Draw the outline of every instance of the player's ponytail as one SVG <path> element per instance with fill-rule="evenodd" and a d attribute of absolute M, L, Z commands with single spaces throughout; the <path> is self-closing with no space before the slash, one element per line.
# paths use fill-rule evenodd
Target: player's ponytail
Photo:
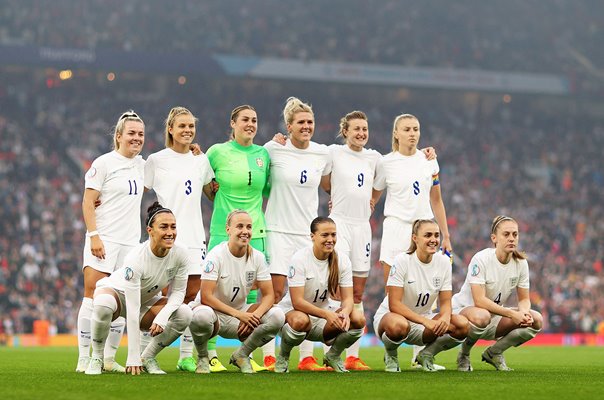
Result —
<path fill-rule="evenodd" d="M 161 213 L 169 213 L 173 214 L 171 210 L 162 206 L 159 202 L 155 201 L 152 205 L 148 207 L 147 211 L 146 224 L 147 227 L 152 227 L 154 221 L 156 216 Z"/>

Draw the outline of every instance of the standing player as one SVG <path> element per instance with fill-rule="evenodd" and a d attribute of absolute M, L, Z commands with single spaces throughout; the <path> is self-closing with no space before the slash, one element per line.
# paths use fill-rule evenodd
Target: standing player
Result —
<path fill-rule="evenodd" d="M 388 279 L 389 271 L 395 256 L 407 250 L 410 244 L 412 222 L 418 219 L 430 219 L 435 218 L 442 234 L 442 247 L 445 254 L 452 254 L 452 250 L 448 228 L 445 208 L 442 197 L 439 176 L 439 166 L 436 160 L 428 160 L 425 155 L 417 149 L 420 138 L 420 125 L 418 119 L 410 114 L 403 114 L 396 117 L 393 125 L 392 152 L 383 157 L 378 164 L 374 186 L 374 205 L 378 201 L 384 189 L 388 189 L 384 209 L 383 231 L 380 252 L 380 259 L 384 272 L 384 282 Z M 414 347 L 413 364 L 418 349 Z"/>
<path fill-rule="evenodd" d="M 232 110 L 230 119 L 231 133 L 231 141 L 214 145 L 206 152 L 220 188 L 216 194 L 210 227 L 210 239 L 208 250 L 212 250 L 218 244 L 228 240 L 227 233 L 225 229 L 227 216 L 232 210 L 239 209 L 246 210 L 251 217 L 253 230 L 250 245 L 266 256 L 266 223 L 262 208 L 263 202 L 263 195 L 268 195 L 268 182 L 270 159 L 267 151 L 264 147 L 254 144 L 253 140 L 257 132 L 258 124 L 257 114 L 254 108 L 248 105 L 241 105 Z M 225 369 L 216 356 L 216 336 L 208 342 L 211 369 L 214 373 Z M 256 303 L 258 290 L 252 289 L 247 300 L 248 304 Z M 274 368 L 274 360 L 266 359 L 264 365 L 270 368 Z M 252 366 L 258 370 L 262 369 L 252 359 Z"/>
<path fill-rule="evenodd" d="M 314 114 L 311 106 L 294 97 L 289 97 L 286 103 L 283 114 L 289 137 L 284 146 L 272 140 L 265 145 L 271 158 L 270 173 L 271 188 L 266 210 L 267 231 L 267 245 L 269 254 L 270 268 L 275 294 L 275 301 L 279 302 L 284 295 L 291 258 L 296 251 L 311 244 L 307 231 L 310 223 L 318 214 L 318 187 L 327 188 L 328 176 L 331 168 L 328 147 L 311 141 L 314 131 Z M 305 356 L 301 353 L 301 361 L 298 367 L 304 370 L 325 370 L 310 353 Z M 274 341 L 263 347 L 265 359 L 275 359 Z"/>
<path fill-rule="evenodd" d="M 355 310 L 364 313 L 362 300 L 366 282 L 369 274 L 371 254 L 371 229 L 369 221 L 372 210 L 370 204 L 376 166 L 381 156 L 376 150 L 365 149 L 369 136 L 367 116 L 361 111 L 353 111 L 341 118 L 339 136 L 345 141 L 344 145 L 333 145 L 329 146 L 332 168 L 330 176 L 331 213 L 329 217 L 335 221 L 338 231 L 338 237 L 336 248 L 339 254 L 348 256 L 352 264 L 352 273 L 354 304 Z M 344 365 L 347 370 L 367 370 L 371 369 L 359 358 L 359 340 L 347 349 L 347 355 Z"/>
<path fill-rule="evenodd" d="M 227 216 L 226 227 L 228 241 L 217 245 L 209 252 L 202 277 L 201 304 L 195 308 L 191 328 L 198 353 L 197 373 L 210 373 L 207 345 L 207 341 L 216 334 L 229 338 L 237 338 L 243 342 L 240 348 L 231 355 L 230 363 L 236 366 L 244 373 L 254 373 L 249 356 L 255 349 L 273 339 L 284 324 L 284 315 L 281 309 L 273 305 L 274 295 L 270 276 L 264 254 L 250 246 L 253 226 L 251 216 L 245 210 L 234 210 Z M 258 286 L 263 297 L 259 304 L 246 304 L 246 298 L 255 282 Z"/>
<path fill-rule="evenodd" d="M 147 160 L 145 168 L 145 188 L 154 190 L 160 203 L 173 210 L 177 219 L 179 228 L 178 243 L 187 248 L 192 262 L 189 274 L 185 299 L 186 304 L 194 300 L 200 289 L 202 264 L 206 253 L 206 240 L 202 217 L 201 202 L 202 192 L 212 201 L 214 197 L 211 183 L 214 173 L 205 154 L 194 156 L 189 149 L 195 137 L 197 120 L 189 110 L 183 107 L 173 107 L 165 121 L 165 149 L 150 155 Z M 196 362 L 192 356 L 193 343 L 189 327 L 183 334 L 180 346 L 180 357 L 176 367 L 181 370 L 195 372 Z"/>
<path fill-rule="evenodd" d="M 383 341 L 386 351 L 384 359 L 386 372 L 400 372 L 397 353 L 398 347 L 404 342 L 411 345 L 426 346 L 418 355 L 417 359 L 425 371 L 436 371 L 433 364 L 434 356 L 440 352 L 455 347 L 466 338 L 469 326 L 467 318 L 451 313 L 451 302 L 452 289 L 451 278 L 451 267 L 449 258 L 439 253 L 440 235 L 439 226 L 431 220 L 416 220 L 412 225 L 412 238 L 409 250 L 396 256 L 390 269 L 387 284 L 387 293 L 374 318 L 374 329 L 379 338 Z M 430 311 L 437 298 L 440 306 L 439 313 L 435 315 Z"/>
<path fill-rule="evenodd" d="M 114 129 L 113 145 L 114 150 L 95 159 L 85 177 L 85 188 L 82 205 L 83 216 L 87 231 L 83 254 L 84 296 L 78 315 L 77 325 L 78 333 L 79 356 L 76 372 L 84 372 L 88 366 L 90 359 L 91 317 L 93 310 L 93 294 L 97 281 L 107 276 L 122 265 L 125 256 L 140 241 L 140 209 L 143 191 L 144 161 L 140 155 L 144 142 L 145 127 L 142 120 L 137 114 L 130 110 L 121 115 Z M 113 321 L 105 350 L 103 367 L 105 371 L 125 372 L 124 367 L 116 363 L 114 358 L 122 336 L 125 320 L 121 317 Z M 97 201 L 101 202 L 100 206 L 94 208 Z"/>
<path fill-rule="evenodd" d="M 518 224 L 513 218 L 499 215 L 492 221 L 490 238 L 495 247 L 482 250 L 474 255 L 469 265 L 466 279 L 460 292 L 453 296 L 453 307 L 470 321 L 470 330 L 467 340 L 463 343 L 457 358 L 458 371 L 472 371 L 470 356 L 471 349 L 478 339 L 497 340 L 495 344 L 485 350 L 482 355 L 482 360 L 494 366 L 498 371 L 511 371 L 506 363 L 502 352 L 513 346 L 518 346 L 532 339 L 542 329 L 543 319 L 540 313 L 531 309 L 529 293 L 529 270 L 525 254 L 517 250 L 519 238 Z M 519 304 L 514 308 L 504 307 L 505 303 L 515 289 Z"/>
<path fill-rule="evenodd" d="M 299 345 L 304 339 L 322 342 L 331 346 L 330 350 L 324 354 L 324 363 L 337 372 L 348 372 L 340 358 L 342 352 L 359 339 L 365 326 L 365 319 L 363 313 L 353 307 L 352 273 L 350 261 L 346 255 L 338 253 L 335 249 L 337 240 L 335 222 L 329 218 L 317 217 L 310 224 L 312 246 L 298 250 L 291 260 L 288 275 L 289 292 L 279 305 L 286 314 L 286 323 L 281 330 L 282 341 L 279 355 L 277 359 L 275 371 L 281 373 L 288 372 L 290 353 L 293 347 Z M 329 308 L 329 298 L 338 295 L 341 299 L 340 309 Z"/>
<path fill-rule="evenodd" d="M 146 227 L 150 239 L 135 247 L 125 258 L 123 267 L 97 282 L 97 287 L 94 293 L 93 320 L 92 326 L 93 356 L 85 373 L 89 375 L 97 375 L 102 373 L 104 343 L 109 332 L 111 321 L 119 317 L 127 317 L 128 339 L 128 356 L 126 372 L 137 376 L 144 370 L 151 374 L 165 374 L 159 366 L 155 358 L 158 353 L 180 336 L 191 320 L 192 312 L 188 305 L 183 304 L 187 282 L 187 274 L 191 264 L 188 257 L 189 250 L 174 243 L 176 238 L 176 219 L 170 210 L 156 202 L 147 210 Z M 140 348 L 140 329 L 149 330 L 153 338 L 141 355 Z M 169 297 L 162 297 L 161 289 L 171 284 L 171 291 Z"/>

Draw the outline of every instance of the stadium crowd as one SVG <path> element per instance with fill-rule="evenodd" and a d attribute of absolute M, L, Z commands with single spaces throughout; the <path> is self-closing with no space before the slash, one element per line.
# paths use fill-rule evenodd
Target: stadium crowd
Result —
<path fill-rule="evenodd" d="M 559 0 L 541 3 L 519 1 L 488 3 L 473 0 L 418 2 L 392 0 L 384 1 L 357 1 L 335 0 L 328 3 L 318 0 L 299 2 L 271 0 L 244 4 L 235 0 L 188 1 L 155 1 L 135 0 L 126 2 L 94 0 L 76 4 L 68 0 L 50 2 L 38 0 L 5 0 L 0 11 L 0 43 L 87 49 L 116 49 L 128 51 L 159 51 L 163 53 L 215 53 L 277 57 L 311 60 L 346 61 L 414 66 L 473 68 L 510 71 L 566 73 L 573 75 L 582 69 L 576 55 L 585 57 L 597 67 L 604 65 L 599 47 L 602 24 L 592 2 L 579 2 Z"/>
<path fill-rule="evenodd" d="M 260 117 L 258 143 L 268 141 L 281 128 L 279 111 L 285 98 L 293 93 L 313 103 L 317 122 L 316 142 L 334 143 L 339 117 L 355 108 L 368 113 L 370 132 L 369 145 L 384 154 L 390 151 L 392 118 L 403 111 L 418 115 L 422 122 L 422 146 L 436 146 L 441 167 L 441 180 L 454 251 L 454 293 L 461 287 L 469 260 L 476 251 L 490 245 L 488 227 L 493 216 L 506 212 L 521 223 L 521 247 L 529 253 L 532 303 L 544 316 L 546 332 L 595 332 L 604 320 L 604 295 L 602 275 L 604 224 L 604 180 L 600 150 L 604 144 L 604 126 L 599 119 L 570 106 L 559 112 L 555 107 L 541 107 L 519 96 L 510 103 L 499 102 L 488 108 L 462 101 L 462 94 L 423 94 L 400 100 L 396 92 L 344 86 L 324 90 L 318 85 L 261 81 L 216 81 L 157 89 L 150 78 L 112 83 L 83 78 L 49 88 L 46 81 L 27 71 L 0 82 L 0 217 L 3 233 L 0 237 L 0 334 L 31 332 L 36 319 L 49 319 L 52 332 L 74 333 L 78 306 L 82 296 L 81 252 L 85 230 L 80 213 L 84 172 L 92 159 L 110 149 L 113 116 L 132 107 L 146 120 L 145 156 L 163 147 L 162 119 L 171 105 L 184 104 L 199 116 L 198 140 L 203 149 L 227 139 L 228 113 L 238 103 L 254 104 Z M 380 265 L 375 261 L 366 290 L 365 309 L 369 324 L 384 292 Z M 374 249 L 379 249 L 382 202 L 373 215 Z M 211 207 L 204 201 L 204 218 L 211 216 Z M 90 102 L 89 93 L 95 93 L 95 100 Z"/>

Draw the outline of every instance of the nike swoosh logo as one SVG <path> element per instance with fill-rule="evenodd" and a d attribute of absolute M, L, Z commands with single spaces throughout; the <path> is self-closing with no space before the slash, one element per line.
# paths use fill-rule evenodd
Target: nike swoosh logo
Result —
<path fill-rule="evenodd" d="M 228 277 L 229 276 L 221 276 L 220 279 L 224 279 Z"/>
<path fill-rule="evenodd" d="M 307 277 L 306 280 L 310 280 L 314 278 L 311 277 Z"/>
<path fill-rule="evenodd" d="M 415 283 L 415 281 L 409 281 L 406 283 L 410 284 Z"/>

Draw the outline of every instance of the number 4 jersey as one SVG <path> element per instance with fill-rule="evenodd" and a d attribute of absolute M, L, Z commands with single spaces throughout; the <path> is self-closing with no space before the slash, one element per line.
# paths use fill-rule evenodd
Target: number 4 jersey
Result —
<path fill-rule="evenodd" d="M 304 299 L 315 306 L 325 309 L 329 306 L 328 278 L 329 274 L 328 264 L 328 260 L 318 260 L 314 255 L 312 247 L 307 247 L 295 252 L 288 270 L 288 285 L 290 288 L 295 287 L 304 287 Z M 348 257 L 342 253 L 338 253 L 339 281 L 339 287 L 352 287 L 352 270 L 350 261 Z M 289 291 L 278 305 L 287 312 L 293 309 Z"/>

